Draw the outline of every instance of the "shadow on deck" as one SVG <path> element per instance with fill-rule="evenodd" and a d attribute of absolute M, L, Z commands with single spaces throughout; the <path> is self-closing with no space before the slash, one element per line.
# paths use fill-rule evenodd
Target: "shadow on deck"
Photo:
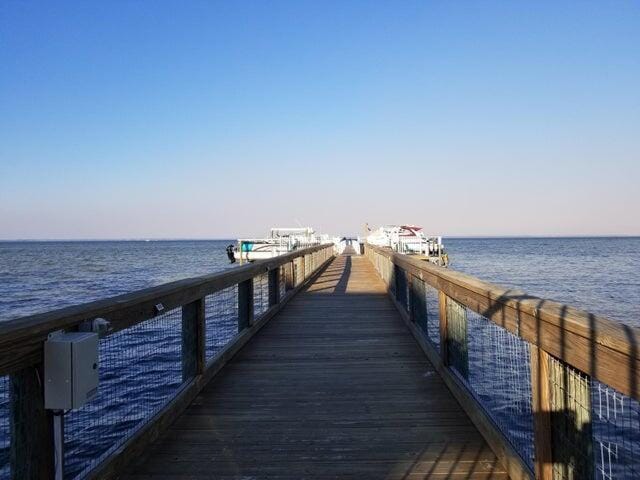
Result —
<path fill-rule="evenodd" d="M 247 344 L 201 393 L 190 407 L 150 449 L 129 468 L 127 479 L 266 479 L 341 478 L 383 479 L 456 478 L 464 479 L 507 478 L 505 470 L 427 360 L 387 296 L 384 285 L 367 259 L 359 256 L 343 255 L 334 260 L 309 287 L 298 295 Z"/>

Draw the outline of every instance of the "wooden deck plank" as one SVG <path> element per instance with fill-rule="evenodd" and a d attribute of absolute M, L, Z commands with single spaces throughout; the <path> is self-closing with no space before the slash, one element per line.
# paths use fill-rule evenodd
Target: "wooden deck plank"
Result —
<path fill-rule="evenodd" d="M 392 479 L 467 479 L 506 478 L 505 470 L 424 356 L 387 296 L 384 285 L 366 259 L 358 256 L 343 255 L 334 260 L 317 280 L 299 295 L 249 342 L 204 390 L 164 436 L 131 466 L 125 478 L 132 480 L 239 479 L 303 479 L 307 478 Z"/>

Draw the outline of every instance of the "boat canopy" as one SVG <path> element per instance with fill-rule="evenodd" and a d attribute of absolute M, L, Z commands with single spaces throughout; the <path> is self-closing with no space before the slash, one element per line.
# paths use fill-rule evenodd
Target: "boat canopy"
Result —
<path fill-rule="evenodd" d="M 314 229 L 310 227 L 294 227 L 292 228 L 271 228 L 270 233 L 271 238 L 287 237 L 291 236 L 300 235 L 314 235 Z"/>

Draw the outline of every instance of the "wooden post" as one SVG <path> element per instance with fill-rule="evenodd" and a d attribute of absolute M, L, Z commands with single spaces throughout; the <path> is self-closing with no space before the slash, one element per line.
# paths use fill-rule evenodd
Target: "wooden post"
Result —
<path fill-rule="evenodd" d="M 292 278 L 293 282 L 292 284 L 294 288 L 297 287 L 298 283 L 299 271 L 299 259 L 297 258 L 293 260 L 292 261 Z"/>
<path fill-rule="evenodd" d="M 419 324 L 424 331 L 426 331 L 427 319 L 426 294 L 426 289 L 424 281 L 414 276 L 411 276 L 410 302 L 411 308 L 411 320 Z"/>
<path fill-rule="evenodd" d="M 245 329 L 250 327 L 253 321 L 254 308 L 253 301 L 253 278 L 238 283 L 238 331 L 240 332 Z"/>
<path fill-rule="evenodd" d="M 413 286 L 414 276 L 408 272 L 405 272 L 405 280 L 407 284 L 407 299 L 406 303 L 408 315 L 411 322 L 416 322 L 413 313 L 414 303 Z"/>
<path fill-rule="evenodd" d="M 442 361 L 444 365 L 448 365 L 448 351 L 447 347 L 448 341 L 447 313 L 447 296 L 443 291 L 439 291 L 439 316 L 440 338 L 440 354 Z"/>
<path fill-rule="evenodd" d="M 394 265 L 395 289 L 395 295 L 396 301 L 406 309 L 407 307 L 407 293 L 406 276 L 406 272 L 396 265 Z"/>
<path fill-rule="evenodd" d="M 547 353 L 534 344 L 529 344 L 533 411 L 534 427 L 534 442 L 535 474 L 537 480 L 553 480 L 552 438 L 551 421 L 551 409 L 549 367 L 549 357 Z"/>
<path fill-rule="evenodd" d="M 205 303 L 204 299 L 199 299 L 182 307 L 182 379 L 185 381 L 195 376 L 203 373 L 205 368 L 205 338 L 206 334 L 205 321 Z"/>
<path fill-rule="evenodd" d="M 294 264 L 292 260 L 291 262 L 287 262 L 284 266 L 285 287 L 285 291 L 289 291 L 295 287 L 294 278 Z"/>
<path fill-rule="evenodd" d="M 465 307 L 449 297 L 446 302 L 447 336 L 447 346 L 448 364 L 454 367 L 464 378 L 468 378 L 469 374 L 468 348 L 467 329 L 467 313 Z"/>
<path fill-rule="evenodd" d="M 280 274 L 279 267 L 277 267 L 268 272 L 268 278 L 269 300 L 269 306 L 271 307 L 277 305 L 279 302 L 280 291 L 279 287 L 280 279 Z"/>
<path fill-rule="evenodd" d="M 388 287 L 389 289 L 392 293 L 395 299 L 396 297 L 397 299 L 397 290 L 396 270 L 396 266 L 389 258 L 387 261 L 389 265 L 389 283 Z"/>
<path fill-rule="evenodd" d="M 46 480 L 53 479 L 55 475 L 55 455 L 53 431 L 53 413 L 44 409 L 44 394 L 42 381 L 44 377 L 43 365 L 23 369 L 10 376 L 10 459 L 12 479 L 17 480 Z"/>
<path fill-rule="evenodd" d="M 551 446 L 554 469 L 558 472 L 560 478 L 570 480 L 589 480 L 594 478 L 594 461 L 590 381 L 589 377 L 560 360 L 550 357 L 549 368 L 550 402 L 552 434 Z"/>

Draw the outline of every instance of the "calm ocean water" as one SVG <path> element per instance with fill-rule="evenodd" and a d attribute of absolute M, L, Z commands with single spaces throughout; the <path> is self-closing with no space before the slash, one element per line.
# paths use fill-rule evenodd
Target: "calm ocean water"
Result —
<path fill-rule="evenodd" d="M 211 241 L 144 241 L 0 242 L 0 321 L 120 294 L 185 278 L 216 272 L 230 267 L 224 248 L 233 241 Z"/>
<path fill-rule="evenodd" d="M 0 242 L 0 321 L 111 296 L 188 277 L 197 276 L 230 268 L 224 248 L 230 241 L 169 241 L 59 242 Z M 562 302 L 640 327 L 640 238 L 576 238 L 454 239 L 444 240 L 450 255 L 452 269 L 460 270 L 491 282 Z M 72 478 L 117 444 L 181 385 L 179 314 L 134 332 L 130 330 L 108 337 L 101 344 L 101 383 L 98 397 L 81 409 L 67 414 L 65 419 L 66 477 Z M 0 480 L 8 478 L 9 447 L 8 388 L 6 377 L 0 377 Z M 236 328 L 234 315 L 212 314 L 210 320 L 217 335 L 207 345 L 207 353 L 212 355 L 233 337 Z M 528 440 L 532 434 L 529 414 L 513 417 L 510 428 Z M 514 399 L 491 396 L 496 408 L 508 410 Z M 484 365 L 489 372 L 501 365 Z M 233 302 L 232 295 L 221 299 L 227 303 Z M 220 312 L 220 306 L 212 305 L 212 312 Z"/>
<path fill-rule="evenodd" d="M 444 239 L 452 261 L 450 267 L 505 287 L 514 287 L 531 294 L 561 302 L 632 325 L 640 326 L 640 237 L 618 238 L 584 238 Z"/>
<path fill-rule="evenodd" d="M 0 321 L 120 294 L 180 279 L 219 271 L 231 267 L 225 253 L 226 241 L 118 241 L 114 242 L 0 242 Z M 179 310 L 100 340 L 100 384 L 98 395 L 83 408 L 65 414 L 65 478 L 71 479 L 96 464 L 97 460 L 123 441 L 181 387 L 181 325 Z M 237 321 L 233 312 L 233 294 L 207 300 L 207 330 L 215 334 L 207 337 L 207 359 L 219 351 L 237 332 Z M 0 480 L 11 479 L 10 464 L 9 385 L 7 377 L 0 377 Z"/>
<path fill-rule="evenodd" d="M 168 241 L 66 242 L 0 242 L 0 321 L 119 294 L 183 278 L 219 271 L 230 267 L 224 249 L 230 240 L 210 241 Z M 528 293 L 553 299 L 621 321 L 640 326 L 640 237 L 628 238 L 520 238 L 444 239 L 450 255 L 451 267 L 503 286 L 518 288 Z"/>

